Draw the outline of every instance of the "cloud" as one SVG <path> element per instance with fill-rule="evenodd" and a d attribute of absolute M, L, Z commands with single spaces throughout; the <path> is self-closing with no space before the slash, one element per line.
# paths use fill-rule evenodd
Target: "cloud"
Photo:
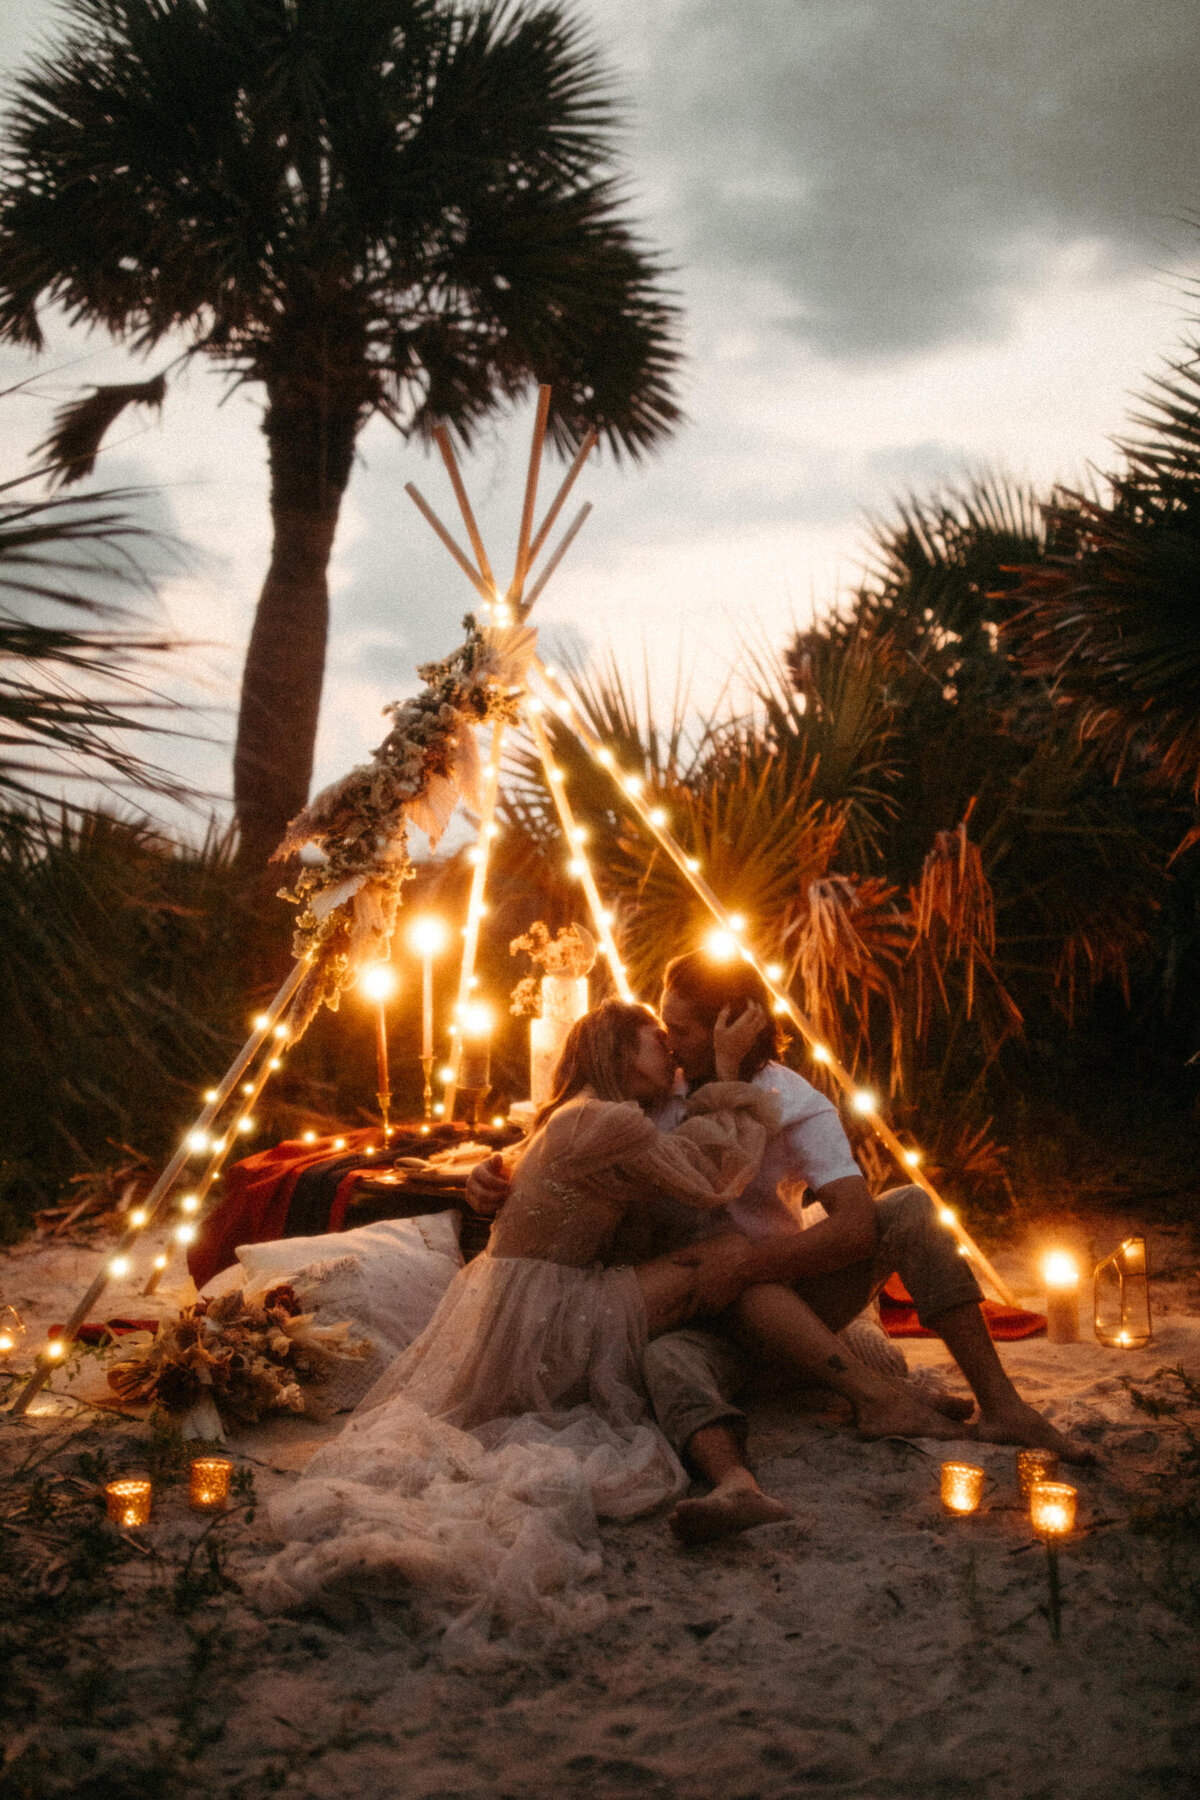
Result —
<path fill-rule="evenodd" d="M 726 0 L 686 0 L 662 26 L 655 52 L 649 154 L 669 174 L 671 202 L 694 282 L 705 267 L 736 267 L 745 278 L 774 285 L 777 321 L 825 355 L 880 357 L 1004 331 L 1017 303 L 1066 244 L 1090 243 L 1098 278 L 1194 250 L 1194 234 L 1183 224 L 1200 197 L 1200 9 L 1190 0 L 1052 0 Z"/>

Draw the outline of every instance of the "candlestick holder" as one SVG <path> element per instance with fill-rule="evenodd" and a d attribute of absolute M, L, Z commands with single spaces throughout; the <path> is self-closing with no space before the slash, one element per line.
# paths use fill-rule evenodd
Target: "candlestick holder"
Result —
<path fill-rule="evenodd" d="M 1107 1346 L 1126 1349 L 1144 1347 L 1152 1338 L 1148 1282 L 1149 1278 L 1147 1247 L 1144 1237 L 1135 1234 L 1124 1241 L 1114 1253 L 1097 1265 L 1094 1274 L 1094 1331 L 1097 1341 Z"/>
<path fill-rule="evenodd" d="M 152 1497 L 152 1483 L 148 1477 L 132 1476 L 110 1481 L 105 1487 L 106 1511 L 109 1520 L 125 1529 L 134 1529 L 145 1526 L 149 1521 Z"/>

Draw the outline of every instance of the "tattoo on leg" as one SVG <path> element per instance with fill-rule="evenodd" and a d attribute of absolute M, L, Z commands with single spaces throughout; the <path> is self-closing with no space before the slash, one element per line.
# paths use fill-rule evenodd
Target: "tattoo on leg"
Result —
<path fill-rule="evenodd" d="M 843 1359 L 836 1353 L 827 1359 L 827 1366 L 838 1372 L 846 1372 L 847 1365 Z"/>

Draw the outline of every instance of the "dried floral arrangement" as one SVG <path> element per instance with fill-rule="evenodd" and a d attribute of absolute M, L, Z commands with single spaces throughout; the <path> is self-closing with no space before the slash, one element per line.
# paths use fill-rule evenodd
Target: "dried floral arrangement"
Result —
<path fill-rule="evenodd" d="M 574 924 L 561 928 L 553 940 L 545 923 L 539 920 L 532 925 L 528 932 L 512 940 L 509 946 L 510 955 L 525 953 L 544 975 L 577 979 L 588 975 L 596 962 L 597 941 L 584 927 Z M 515 1016 L 542 1016 L 541 977 L 531 974 L 519 981 L 512 991 L 510 1011 Z"/>
<path fill-rule="evenodd" d="M 173 1413 L 186 1412 L 206 1401 L 214 1404 L 221 1418 L 251 1424 L 272 1412 L 322 1413 L 318 1390 L 339 1365 L 367 1357 L 373 1348 L 369 1340 L 347 1341 L 350 1325 L 315 1326 L 312 1313 L 303 1313 L 291 1285 L 281 1284 L 268 1291 L 260 1305 L 247 1304 L 241 1291 L 186 1306 L 175 1321 L 164 1322 L 152 1343 L 139 1356 L 116 1363 L 107 1372 L 108 1384 L 124 1406 L 160 1406 Z"/>
<path fill-rule="evenodd" d="M 479 806 L 480 768 L 474 727 L 491 722 L 515 722 L 537 631 L 523 626 L 480 628 L 472 614 L 464 618 L 465 642 L 444 660 L 417 669 L 424 685 L 418 695 L 385 708 L 393 726 L 370 760 L 321 792 L 291 823 L 273 858 L 281 861 L 305 851 L 317 852 L 281 896 L 298 906 L 294 952 L 314 962 L 298 1009 L 305 1024 L 322 1002 L 335 1011 L 340 994 L 361 961 L 386 957 L 403 884 L 413 871 L 407 842 L 410 824 L 425 832 L 435 846 L 460 800 Z"/>

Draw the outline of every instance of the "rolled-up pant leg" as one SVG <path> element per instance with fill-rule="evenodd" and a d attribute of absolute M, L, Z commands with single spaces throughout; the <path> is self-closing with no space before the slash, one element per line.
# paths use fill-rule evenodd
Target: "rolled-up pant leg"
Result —
<path fill-rule="evenodd" d="M 864 1308 L 894 1272 L 898 1273 L 914 1302 L 921 1324 L 928 1327 L 941 1313 L 960 1305 L 980 1302 L 983 1293 L 966 1259 L 959 1254 L 955 1237 L 939 1222 L 933 1203 L 921 1188 L 911 1185 L 891 1191 L 876 1201 L 878 1240 L 873 1257 L 828 1275 L 803 1278 L 794 1283 L 795 1290 L 834 1332 L 841 1329 Z"/>
<path fill-rule="evenodd" d="M 709 1426 L 723 1425 L 732 1430 L 744 1454 L 747 1428 L 746 1414 L 732 1402 L 749 1377 L 751 1365 L 735 1343 L 721 1335 L 700 1329 L 686 1329 L 662 1335 L 649 1343 L 643 1357 L 643 1375 L 660 1428 L 679 1455 L 696 1432 Z"/>

